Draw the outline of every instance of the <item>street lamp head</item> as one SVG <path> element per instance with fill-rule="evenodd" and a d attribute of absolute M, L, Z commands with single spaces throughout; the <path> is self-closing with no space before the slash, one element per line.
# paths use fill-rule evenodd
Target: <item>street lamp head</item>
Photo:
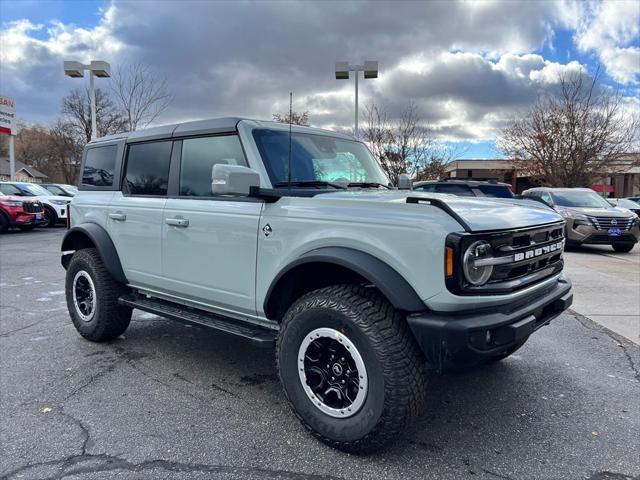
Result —
<path fill-rule="evenodd" d="M 378 62 L 376 61 L 365 61 L 364 64 L 364 77 L 365 79 L 376 78 L 378 77 Z"/>
<path fill-rule="evenodd" d="M 71 77 L 75 78 L 79 78 L 84 76 L 84 65 L 79 62 L 73 61 L 64 61 L 64 71 L 65 75 Z"/>
<path fill-rule="evenodd" d="M 350 63 L 341 61 L 342 62 L 336 62 L 335 67 L 335 73 L 336 79 L 349 79 L 349 64 Z"/>
<path fill-rule="evenodd" d="M 88 68 L 96 77 L 106 78 L 110 77 L 110 64 L 105 61 L 91 61 L 91 62 Z"/>

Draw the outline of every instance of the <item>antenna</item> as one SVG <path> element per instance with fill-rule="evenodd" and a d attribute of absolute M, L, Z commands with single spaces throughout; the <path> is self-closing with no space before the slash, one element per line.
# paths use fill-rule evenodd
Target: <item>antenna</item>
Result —
<path fill-rule="evenodd" d="M 289 139 L 288 162 L 288 189 L 291 190 L 291 186 L 292 172 L 291 174 L 292 166 L 291 157 L 292 141 L 291 137 L 292 133 L 292 92 L 290 92 L 290 98 L 289 121 Z"/>

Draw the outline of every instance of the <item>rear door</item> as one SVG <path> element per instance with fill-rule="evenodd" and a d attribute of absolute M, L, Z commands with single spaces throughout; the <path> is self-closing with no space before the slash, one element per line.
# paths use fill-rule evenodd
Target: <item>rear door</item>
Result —
<path fill-rule="evenodd" d="M 167 198 L 170 162 L 173 142 L 169 140 L 128 144 L 127 148 L 122 179 L 121 191 L 116 192 L 109 207 L 107 222 L 109 232 L 118 252 L 126 276 L 131 284 L 152 289 L 161 289 L 163 285 L 162 272 L 162 239 L 163 211 Z"/>
<path fill-rule="evenodd" d="M 180 297 L 213 306 L 222 313 L 230 314 L 255 315 L 255 281 L 257 234 L 263 202 L 253 198 L 226 196 L 214 196 L 211 191 L 211 179 L 212 167 L 217 163 L 248 166 L 238 135 L 219 135 L 215 136 L 194 137 L 176 141 L 173 164 L 176 174 L 172 176 L 171 195 L 166 204 L 162 226 L 163 234 L 163 273 L 169 289 Z"/>

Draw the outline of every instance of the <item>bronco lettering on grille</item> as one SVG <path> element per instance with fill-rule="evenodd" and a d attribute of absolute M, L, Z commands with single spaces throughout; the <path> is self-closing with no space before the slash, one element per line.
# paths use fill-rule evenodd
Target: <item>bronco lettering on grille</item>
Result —
<path fill-rule="evenodd" d="M 564 244 L 564 240 L 556 243 L 529 250 L 525 252 L 519 252 L 514 255 L 514 261 L 517 262 L 533 258 L 553 252 L 557 250 L 562 250 Z"/>

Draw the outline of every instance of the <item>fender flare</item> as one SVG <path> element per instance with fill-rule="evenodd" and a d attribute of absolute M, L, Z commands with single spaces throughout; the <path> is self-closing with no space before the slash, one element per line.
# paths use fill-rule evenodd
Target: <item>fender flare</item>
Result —
<path fill-rule="evenodd" d="M 350 269 L 363 277 L 381 291 L 384 296 L 388 299 L 395 308 L 409 312 L 417 312 L 427 310 L 426 306 L 414 289 L 403 276 L 387 264 L 370 254 L 354 249 L 346 247 L 323 247 L 307 252 L 281 270 L 271 284 L 264 299 L 263 307 L 265 312 L 277 283 L 291 270 L 301 265 L 311 263 L 329 263 Z"/>
<path fill-rule="evenodd" d="M 87 223 L 72 227 L 64 236 L 61 247 L 63 254 L 61 261 L 64 268 L 66 269 L 70 260 L 71 255 L 63 253 L 78 250 L 79 243 L 83 237 L 87 237 L 95 246 L 107 270 L 115 280 L 121 283 L 128 283 L 125 275 L 116 249 L 114 244 L 106 230 L 98 224 L 92 223 Z"/>

